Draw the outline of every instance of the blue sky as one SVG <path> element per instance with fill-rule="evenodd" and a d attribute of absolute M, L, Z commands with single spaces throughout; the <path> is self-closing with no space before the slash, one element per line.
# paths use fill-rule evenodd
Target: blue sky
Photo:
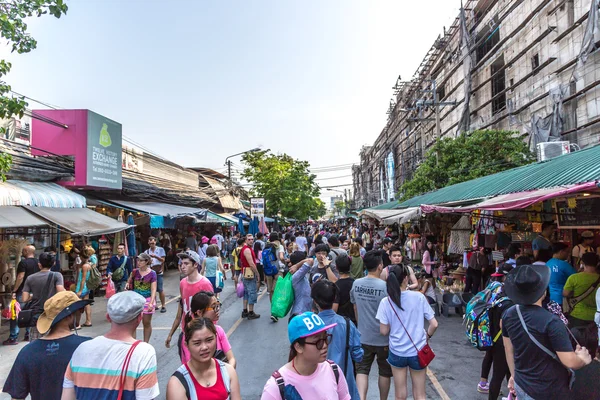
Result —
<path fill-rule="evenodd" d="M 457 17 L 460 0 L 395 1 L 373 0 L 301 1 L 101 0 L 69 1 L 69 14 L 58 20 L 48 16 L 29 21 L 30 32 L 38 41 L 38 48 L 29 54 L 8 56 L 14 67 L 7 79 L 15 91 L 62 108 L 89 108 L 123 124 L 123 134 L 166 158 L 186 166 L 205 166 L 222 170 L 226 156 L 259 146 L 309 161 L 314 168 L 357 162 L 360 147 L 374 141 L 385 124 L 387 108 L 396 77 L 410 78 L 435 39 Z M 351 184 L 350 168 L 318 174 L 321 185 Z M 324 191 L 324 196 L 336 194 Z"/>

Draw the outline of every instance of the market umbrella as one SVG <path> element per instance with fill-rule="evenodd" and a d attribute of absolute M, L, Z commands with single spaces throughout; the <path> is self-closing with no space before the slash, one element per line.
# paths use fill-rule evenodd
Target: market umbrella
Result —
<path fill-rule="evenodd" d="M 135 230 L 134 226 L 135 224 L 133 215 L 130 213 L 127 218 L 127 224 L 131 226 L 131 228 L 127 230 L 127 237 L 128 251 L 129 249 L 128 255 L 132 257 L 136 257 L 137 255 L 136 242 L 135 234 Z"/>
<path fill-rule="evenodd" d="M 253 235 L 256 235 L 259 231 L 258 221 L 258 217 L 255 216 L 251 221 L 249 227 L 249 233 Z"/>
<path fill-rule="evenodd" d="M 242 236 L 246 234 L 245 233 L 243 222 L 243 219 L 240 215 L 238 218 L 238 230 Z"/>

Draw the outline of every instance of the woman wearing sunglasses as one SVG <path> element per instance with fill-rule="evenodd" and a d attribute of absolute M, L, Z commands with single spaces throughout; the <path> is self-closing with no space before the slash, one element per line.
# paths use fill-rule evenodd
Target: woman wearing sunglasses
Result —
<path fill-rule="evenodd" d="M 327 330 L 333 328 L 336 324 L 326 325 L 318 315 L 311 312 L 306 312 L 293 317 L 288 325 L 288 334 L 291 345 L 290 349 L 289 362 L 273 374 L 264 387 L 261 400 L 278 400 L 285 399 L 289 400 L 304 399 L 331 399 L 347 400 L 351 399 L 345 377 L 339 366 L 327 360 L 327 352 L 331 337 Z"/>
<path fill-rule="evenodd" d="M 235 369 L 230 365 L 213 357 L 217 344 L 217 331 L 215 326 L 209 318 L 195 318 L 185 325 L 186 342 L 191 354 L 191 358 L 181 366 L 177 370 L 169 380 L 167 388 L 167 400 L 180 400 L 184 399 L 193 400 L 241 400 L 240 387 L 238 378 Z"/>
<path fill-rule="evenodd" d="M 216 351 L 213 355 L 215 358 L 228 363 L 235 368 L 236 366 L 236 361 L 225 331 L 217 323 L 220 316 L 220 309 L 221 305 L 213 292 L 204 291 L 200 291 L 193 296 L 190 305 L 190 313 L 186 317 L 186 326 L 192 319 L 203 318 L 209 318 L 213 323 L 216 330 Z M 181 346 L 182 362 L 184 363 L 190 360 L 190 353 L 188 347 L 184 344 L 188 342 L 183 336 Z"/>

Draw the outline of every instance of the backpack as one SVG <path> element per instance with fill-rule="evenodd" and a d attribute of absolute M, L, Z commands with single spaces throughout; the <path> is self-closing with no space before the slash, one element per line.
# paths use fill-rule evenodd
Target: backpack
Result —
<path fill-rule="evenodd" d="M 274 246 L 271 245 L 266 247 L 262 252 L 262 259 L 264 270 L 265 275 L 269 276 L 273 276 L 277 275 L 278 271 L 278 267 L 276 262 L 277 260 L 274 253 Z"/>
<path fill-rule="evenodd" d="M 281 400 L 286 400 L 285 389 L 285 382 L 282 376 L 279 371 L 275 371 L 272 375 L 279 389 Z M 331 367 L 334 373 L 336 381 L 336 385 L 339 384 L 339 378 L 340 374 L 338 365 L 331 360 L 327 360 Z"/>
<path fill-rule="evenodd" d="M 100 286 L 102 281 L 102 277 L 96 265 L 97 264 L 90 264 L 90 267 L 89 276 L 87 279 L 86 285 L 88 289 L 93 291 L 94 290 Z"/>
<path fill-rule="evenodd" d="M 466 335 L 471 345 L 481 351 L 485 351 L 491 349 L 496 341 L 501 337 L 501 329 L 495 334 L 492 329 L 492 312 L 494 308 L 502 307 L 503 303 L 511 300 L 501 292 L 502 286 L 501 282 L 492 282 L 482 291 L 476 294 L 469 302 L 466 307 L 466 311 L 464 316 L 464 320 L 466 327 Z"/>

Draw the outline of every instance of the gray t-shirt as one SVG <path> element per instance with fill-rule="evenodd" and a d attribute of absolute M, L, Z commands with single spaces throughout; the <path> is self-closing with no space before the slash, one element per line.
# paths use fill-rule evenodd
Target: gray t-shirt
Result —
<path fill-rule="evenodd" d="M 39 300 L 46 300 L 56 294 L 56 286 L 59 285 L 64 286 L 64 282 L 62 274 L 49 271 L 41 271 L 27 277 L 24 286 L 23 291 L 29 293 L 32 297 L 32 301 L 34 301 L 33 309 L 40 311 L 43 311 L 44 304 L 39 304 Z M 47 298 L 45 299 L 41 299 L 42 294 L 48 278 L 49 273 L 53 274 L 52 282 L 49 288 Z"/>
<path fill-rule="evenodd" d="M 351 302 L 357 306 L 358 329 L 361 335 L 361 343 L 373 346 L 389 346 L 389 337 L 380 335 L 380 323 L 376 318 L 379 305 L 382 299 L 387 296 L 386 285 L 385 281 L 367 276 L 354 281 L 350 295 Z"/>
<path fill-rule="evenodd" d="M 346 256 L 348 255 L 347 251 L 341 248 L 330 249 L 329 257 L 331 258 L 333 267 L 336 267 L 336 261 L 337 257 L 344 255 Z"/>

